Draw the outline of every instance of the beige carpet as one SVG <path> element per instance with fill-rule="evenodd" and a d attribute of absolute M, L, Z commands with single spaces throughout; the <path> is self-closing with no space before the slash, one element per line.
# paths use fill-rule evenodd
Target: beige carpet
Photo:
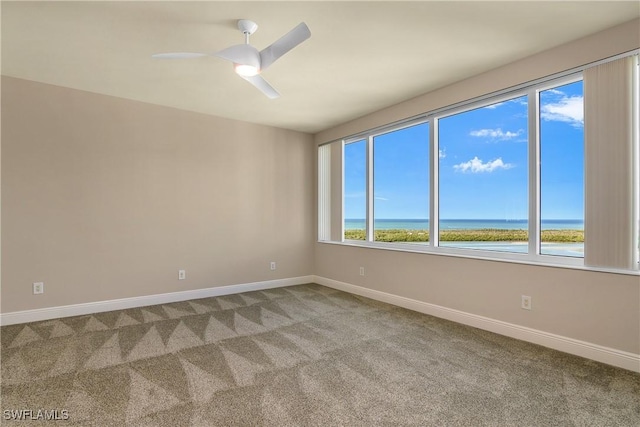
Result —
<path fill-rule="evenodd" d="M 27 417 L 48 416 L 69 417 L 55 425 L 100 426 L 201 426 L 254 425 L 287 426 L 303 425 L 326 426 L 416 425 L 423 426 L 640 426 L 640 375 L 612 367 L 313 284 L 304 285 L 18 325 L 2 327 L 2 425 L 49 425 L 43 421 L 7 421 L 8 411 L 31 410 Z"/>

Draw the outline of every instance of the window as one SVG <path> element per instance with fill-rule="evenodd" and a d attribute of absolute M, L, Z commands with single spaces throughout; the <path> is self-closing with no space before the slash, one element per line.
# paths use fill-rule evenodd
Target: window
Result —
<path fill-rule="evenodd" d="M 581 80 L 567 85 L 555 87 L 539 92 L 540 164 L 540 215 L 541 221 L 540 254 L 579 257 L 584 257 L 584 127 L 583 84 Z"/>
<path fill-rule="evenodd" d="M 325 222 L 344 229 L 341 241 L 374 247 L 556 265 L 568 265 L 622 270 L 639 269 L 640 247 L 640 135 L 637 112 L 639 103 L 637 58 L 625 57 L 586 67 L 580 71 L 526 85 L 440 109 L 394 124 L 367 131 L 331 145 L 338 149 L 332 158 L 342 155 L 342 193 L 342 216 L 331 213 L 323 216 Z M 335 168 L 324 167 L 318 174 L 330 174 Z M 328 186 L 320 179 L 319 195 Z M 340 201 L 325 195 L 318 200 L 327 200 Z"/>
<path fill-rule="evenodd" d="M 366 170 L 366 140 L 359 140 L 359 141 L 348 143 L 344 145 L 344 204 L 344 240 L 366 240 L 367 181 Z"/>
<path fill-rule="evenodd" d="M 373 136 L 373 194 L 374 240 L 384 242 L 400 242 L 423 243 L 429 241 L 429 126 L 427 122 L 416 125 Z"/>
<path fill-rule="evenodd" d="M 528 249 L 528 132 L 527 126 L 528 110 L 527 96 L 521 96 L 441 118 L 438 122 L 439 137 L 439 236 L 440 246 L 526 253 Z"/>

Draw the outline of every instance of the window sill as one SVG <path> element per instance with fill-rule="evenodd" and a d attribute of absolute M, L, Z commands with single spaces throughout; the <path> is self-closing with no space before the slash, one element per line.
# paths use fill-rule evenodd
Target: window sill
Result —
<path fill-rule="evenodd" d="M 341 242 L 317 240 L 317 243 L 335 245 L 404 252 L 472 259 L 498 262 L 502 262 L 558 268 L 564 268 L 636 276 L 640 276 L 640 271 L 601 267 L 585 266 L 582 258 L 576 258 L 547 255 L 541 255 L 533 256 L 529 254 L 487 251 L 483 250 L 439 247 L 435 248 L 421 244 L 386 243 L 350 240 Z"/>

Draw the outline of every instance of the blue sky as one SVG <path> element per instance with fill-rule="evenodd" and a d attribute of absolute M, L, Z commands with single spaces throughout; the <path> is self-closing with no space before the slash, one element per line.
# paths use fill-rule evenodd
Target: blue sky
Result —
<path fill-rule="evenodd" d="M 444 219 L 527 219 L 528 197 L 527 98 L 520 97 L 444 118 L 439 121 L 440 217 Z M 541 219 L 583 219 L 583 126 L 582 81 L 541 92 L 540 97 L 541 120 L 540 125 L 541 151 Z M 374 217 L 384 219 L 410 219 L 429 218 L 429 151 L 428 147 L 429 125 L 425 123 L 379 136 L 374 138 Z M 345 145 L 345 218 L 365 218 L 365 143 L 363 141 Z"/>

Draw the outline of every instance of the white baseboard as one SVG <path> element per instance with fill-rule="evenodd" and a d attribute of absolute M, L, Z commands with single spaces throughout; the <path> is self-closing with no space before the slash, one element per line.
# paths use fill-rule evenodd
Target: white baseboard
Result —
<path fill-rule="evenodd" d="M 203 298 L 233 294 L 309 283 L 313 282 L 314 276 L 301 276 L 297 277 L 265 281 L 199 289 L 152 295 L 86 303 L 6 313 L 0 314 L 0 325 L 9 325 L 65 317 L 81 315 L 160 304 Z"/>
<path fill-rule="evenodd" d="M 635 354 L 598 345 L 518 325 L 428 303 L 363 287 L 318 276 L 314 276 L 312 281 L 325 286 L 366 297 L 437 317 L 533 343 L 564 352 L 640 373 L 640 354 Z"/>

